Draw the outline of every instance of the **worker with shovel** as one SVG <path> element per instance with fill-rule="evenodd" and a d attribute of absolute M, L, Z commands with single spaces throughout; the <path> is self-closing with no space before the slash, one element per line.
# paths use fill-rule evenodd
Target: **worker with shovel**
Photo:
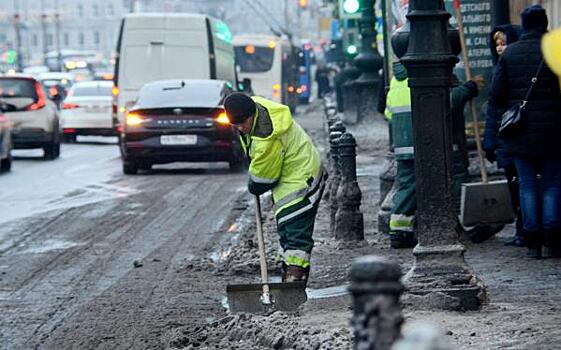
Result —
<path fill-rule="evenodd" d="M 230 121 L 240 133 L 243 147 L 250 161 L 248 190 L 257 197 L 271 189 L 280 244 L 283 251 L 282 258 L 282 282 L 307 281 L 310 269 L 310 256 L 314 243 L 312 237 L 316 215 L 327 177 L 327 173 L 321 164 L 320 154 L 305 131 L 293 118 L 288 107 L 260 97 L 250 97 L 241 93 L 233 93 L 226 98 L 224 106 Z"/>

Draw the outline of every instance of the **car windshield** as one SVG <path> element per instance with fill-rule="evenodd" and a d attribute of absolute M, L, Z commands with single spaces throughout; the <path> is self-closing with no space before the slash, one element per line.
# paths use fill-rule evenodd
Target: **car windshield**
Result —
<path fill-rule="evenodd" d="M 137 103 L 135 108 L 163 108 L 180 107 L 203 108 L 214 108 L 220 105 L 222 97 L 222 85 L 218 84 L 207 84 L 189 83 L 188 81 L 185 83 L 177 82 L 173 82 L 158 84 L 150 84 L 145 86 L 141 89 Z"/>
<path fill-rule="evenodd" d="M 273 48 L 247 45 L 245 46 L 239 46 L 235 47 L 235 52 L 236 62 L 239 67 L 241 72 L 248 73 L 254 73 L 267 72 L 272 68 L 275 49 Z"/>
<path fill-rule="evenodd" d="M 0 97 L 9 98 L 30 98 L 37 101 L 37 93 L 35 88 L 34 81 L 30 79 L 0 79 Z"/>
<path fill-rule="evenodd" d="M 72 95 L 73 96 L 79 96 L 77 97 L 86 96 L 111 96 L 111 87 L 96 86 L 91 86 L 89 87 L 77 87 L 73 90 Z"/>

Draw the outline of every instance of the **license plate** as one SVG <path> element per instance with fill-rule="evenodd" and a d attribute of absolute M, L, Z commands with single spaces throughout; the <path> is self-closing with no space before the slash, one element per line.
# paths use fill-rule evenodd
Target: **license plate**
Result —
<path fill-rule="evenodd" d="M 197 143 L 197 135 L 164 135 L 160 137 L 160 141 L 162 145 L 193 145 Z"/>

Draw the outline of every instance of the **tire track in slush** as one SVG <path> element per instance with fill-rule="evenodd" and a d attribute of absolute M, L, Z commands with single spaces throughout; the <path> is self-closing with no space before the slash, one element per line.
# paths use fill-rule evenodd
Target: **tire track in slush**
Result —
<path fill-rule="evenodd" d="M 14 312 L 20 315 L 22 302 L 18 308 L 17 301 L 40 298 L 40 294 L 58 295 L 61 299 L 49 307 L 42 306 L 44 314 L 48 315 L 37 325 L 31 338 L 28 329 L 18 329 L 28 322 L 27 318 L 40 319 L 32 310 L 30 310 L 19 319 L 20 326 L 11 339 L 27 340 L 40 348 L 44 340 L 76 313 L 79 308 L 106 291 L 122 277 L 131 272 L 132 259 L 147 256 L 159 246 L 158 241 L 169 243 L 176 240 L 176 235 L 182 236 L 174 226 L 179 219 L 182 223 L 181 228 L 188 228 L 192 219 L 203 216 L 206 205 L 199 200 L 209 189 L 209 183 L 214 184 L 211 189 L 221 191 L 223 187 L 232 181 L 232 177 L 224 176 L 217 182 L 217 175 L 209 178 L 193 177 L 194 181 L 182 181 L 181 185 L 177 187 L 177 177 L 159 179 L 158 184 L 160 189 L 167 188 L 168 192 L 162 195 L 161 190 L 151 194 L 147 193 L 128 198 L 116 208 L 116 214 L 107 219 L 89 220 L 93 227 L 85 229 L 80 235 L 88 241 L 88 245 L 71 248 L 55 256 L 51 262 L 27 284 L 10 298 L 15 304 Z M 190 215 L 177 215 L 181 208 L 181 202 L 190 202 L 187 194 L 197 194 L 196 200 L 191 205 L 200 209 Z M 135 209 L 143 213 L 131 212 L 128 204 L 140 198 L 145 204 Z M 105 234 L 98 229 L 107 224 L 111 225 Z M 114 219 L 119 214 L 128 217 L 122 222 Z M 36 309 L 34 302 L 26 303 L 28 309 Z M 120 230 L 111 230 L 116 223 L 122 225 Z M 9 348 L 18 348 L 18 343 L 11 343 Z M 55 226 L 57 220 L 64 221 L 64 216 L 50 223 Z M 182 242 L 186 241 L 191 236 L 184 235 Z M 161 234 L 162 227 L 169 230 Z M 100 250 L 96 245 L 107 246 Z M 74 213 L 79 216 L 80 209 Z M 3 337 L 9 335 L 4 332 Z M 68 269 L 68 265 L 74 266 Z"/>
<path fill-rule="evenodd" d="M 159 340 L 157 336 L 145 337 L 162 326 L 160 321 L 169 322 L 161 319 L 164 300 L 160 300 L 156 305 L 152 305 L 152 299 L 159 288 L 166 290 L 169 285 L 168 279 L 176 273 L 171 263 L 177 254 L 183 254 L 182 248 L 194 248 L 189 239 L 196 238 L 197 234 L 203 233 L 202 240 L 194 240 L 196 248 L 207 243 L 213 236 L 205 232 L 214 232 L 222 223 L 216 220 L 215 214 L 228 213 L 227 208 L 232 204 L 227 201 L 221 200 L 224 196 L 215 196 L 208 203 L 222 203 L 211 207 L 216 207 L 213 213 L 208 213 L 208 206 L 200 206 L 177 228 L 179 233 L 187 229 L 192 230 L 190 235 L 171 235 L 156 249 L 146 256 L 147 261 L 154 259 L 159 260 L 157 264 L 146 264 L 142 269 L 134 270 L 116 284 L 117 286 L 95 300 L 85 310 L 87 316 L 83 317 L 84 312 L 77 313 L 65 324 L 90 324 L 95 322 L 96 326 L 87 330 L 84 335 L 83 329 L 78 330 L 63 326 L 60 334 L 55 334 L 48 342 L 46 348 L 57 348 L 70 345 L 67 341 L 73 341 L 72 345 L 89 348 L 101 346 L 98 339 L 104 339 L 112 344 L 103 344 L 109 348 L 120 348 L 125 347 L 140 348 L 153 348 Z M 203 194 L 212 193 L 216 194 L 224 184 L 213 183 L 213 190 L 204 186 L 198 188 L 196 199 Z M 100 326 L 99 318 L 100 314 L 106 315 L 113 314 L 118 317 Z M 193 217 L 204 218 L 203 222 L 192 225 L 191 221 Z M 163 280 L 154 276 L 169 276 Z M 86 342 L 75 343 L 76 338 Z M 152 281 L 151 286 L 144 283 Z"/>

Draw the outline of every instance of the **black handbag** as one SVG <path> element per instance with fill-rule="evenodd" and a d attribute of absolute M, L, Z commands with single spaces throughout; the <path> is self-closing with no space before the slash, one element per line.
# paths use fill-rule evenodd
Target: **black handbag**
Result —
<path fill-rule="evenodd" d="M 537 80 L 544 63 L 544 60 L 542 59 L 535 75 L 531 80 L 531 83 L 523 101 L 515 104 L 505 112 L 502 114 L 500 126 L 498 132 L 498 137 L 504 137 L 510 135 L 520 129 L 522 122 L 523 118 L 522 118 L 525 107 L 528 102 L 529 98 Z"/>

